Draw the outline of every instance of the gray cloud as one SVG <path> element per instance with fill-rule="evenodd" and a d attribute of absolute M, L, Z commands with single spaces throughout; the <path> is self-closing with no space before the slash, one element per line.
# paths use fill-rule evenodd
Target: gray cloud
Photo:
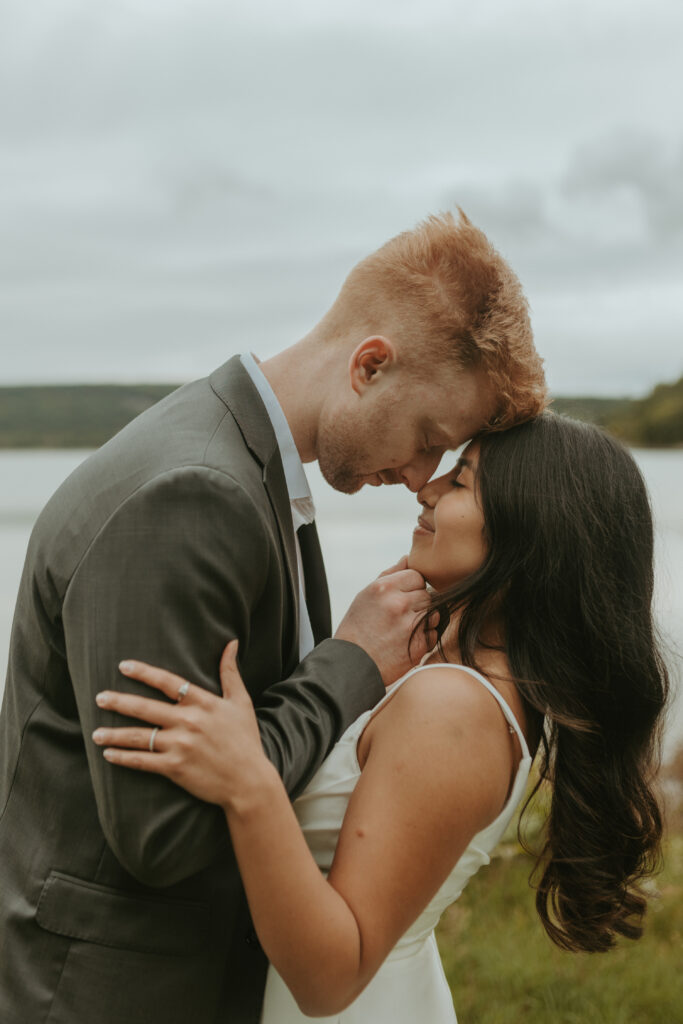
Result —
<path fill-rule="evenodd" d="M 652 0 L 646 21 L 639 0 L 559 0 L 553 6 L 530 0 L 512 6 L 502 0 L 462 10 L 445 1 L 326 4 L 305 0 L 227 6 L 214 0 L 95 4 L 80 0 L 12 0 L 0 12 L 0 216 L 2 223 L 0 322 L 4 380 L 192 377 L 246 344 L 265 355 L 300 336 L 323 311 L 354 261 L 428 212 L 459 202 L 505 253 L 523 278 L 537 313 L 539 341 L 561 389 L 572 380 L 563 342 L 598 323 L 609 339 L 586 353 L 584 373 L 603 383 L 600 352 L 625 336 L 615 297 L 624 288 L 640 299 L 628 309 L 633 339 L 651 320 L 647 289 L 656 287 L 667 315 L 654 365 L 647 364 L 634 339 L 621 353 L 624 389 L 641 390 L 672 367 L 683 315 L 667 297 L 681 273 L 680 162 L 670 128 L 679 114 L 670 83 L 678 73 L 683 8 L 672 0 Z M 640 124 L 647 124 L 655 142 L 638 143 Z M 630 143 L 612 133 L 619 123 L 629 125 Z"/>
<path fill-rule="evenodd" d="M 533 242 L 540 235 L 546 234 L 550 227 L 546 210 L 544 190 L 532 181 L 515 180 L 504 184 L 497 188 L 484 188 L 473 183 L 464 184 L 444 199 L 448 207 L 459 205 L 473 221 L 487 226 L 486 230 L 491 232 L 493 236 L 521 242 Z"/>
<path fill-rule="evenodd" d="M 672 145 L 653 132 L 622 129 L 581 146 L 575 156 L 565 178 L 565 188 L 569 196 L 590 196 L 600 200 L 619 199 L 619 195 L 631 194 L 641 208 L 647 225 L 654 238 L 659 242 L 683 233 L 683 140 L 678 138 L 678 145 Z"/>

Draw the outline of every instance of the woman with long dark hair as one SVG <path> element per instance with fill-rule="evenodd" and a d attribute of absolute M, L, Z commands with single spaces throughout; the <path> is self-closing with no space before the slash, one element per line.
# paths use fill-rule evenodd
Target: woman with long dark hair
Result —
<path fill-rule="evenodd" d="M 620 936 L 639 937 L 646 905 L 639 883 L 656 868 L 663 824 L 652 788 L 669 683 L 652 625 L 653 531 L 647 492 L 635 462 L 622 446 L 597 428 L 547 413 L 529 423 L 472 441 L 453 471 L 425 485 L 417 496 L 422 508 L 408 561 L 432 585 L 432 607 L 440 617 L 438 648 L 423 663 L 392 686 L 378 706 L 350 727 L 292 809 L 281 782 L 263 754 L 254 712 L 237 670 L 235 640 L 228 645 L 221 664 L 224 700 L 161 670 L 133 661 L 121 669 L 181 703 L 176 705 L 118 693 L 99 695 L 101 705 L 156 726 L 97 730 L 94 738 L 112 763 L 163 774 L 201 798 L 224 807 L 258 937 L 271 963 L 262 1022 L 286 1024 L 319 1015 L 348 1024 L 424 1020 L 440 1024 L 456 1019 L 433 939 L 434 924 L 497 844 L 525 792 L 533 750 L 539 749 L 539 783 L 547 778 L 553 787 L 535 902 L 552 941 L 569 950 L 604 951 Z"/>

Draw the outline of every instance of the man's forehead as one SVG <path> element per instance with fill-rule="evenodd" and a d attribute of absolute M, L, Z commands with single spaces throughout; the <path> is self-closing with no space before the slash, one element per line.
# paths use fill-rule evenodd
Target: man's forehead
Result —
<path fill-rule="evenodd" d="M 451 400 L 446 409 L 437 405 L 431 408 L 430 413 L 432 420 L 445 436 L 455 440 L 459 445 L 479 434 L 491 421 L 496 412 L 497 404 L 487 396 L 480 394 L 475 396 L 466 396 L 462 402 Z"/>
<path fill-rule="evenodd" d="M 442 447 L 448 450 L 456 450 L 460 448 L 473 436 L 464 431 L 464 424 L 457 416 L 453 416 L 451 423 L 447 417 L 441 417 L 437 414 L 425 417 L 425 430 L 429 437 L 430 445 L 434 447 Z"/>

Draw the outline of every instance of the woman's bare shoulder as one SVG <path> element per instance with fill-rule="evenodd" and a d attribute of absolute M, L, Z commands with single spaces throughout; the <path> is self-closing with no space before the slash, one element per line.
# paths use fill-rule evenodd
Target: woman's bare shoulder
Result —
<path fill-rule="evenodd" d="M 432 802 L 438 799 L 444 819 L 460 821 L 468 838 L 495 818 L 504 807 L 515 762 L 510 736 L 499 706 L 486 687 L 468 672 L 456 666 L 425 666 L 410 676 L 374 718 L 362 737 L 358 750 L 365 790 L 385 793 L 390 779 L 400 776 L 405 780 L 400 797 L 407 805 L 412 798 L 416 806 L 427 797 Z"/>
<path fill-rule="evenodd" d="M 362 736 L 358 747 L 359 761 L 363 766 L 372 749 L 376 751 L 384 746 L 400 747 L 406 754 L 410 751 L 415 758 L 441 744 L 445 744 L 462 771 L 463 764 L 487 764 L 489 778 L 497 791 L 495 781 L 497 776 L 505 794 L 512 763 L 510 743 L 501 741 L 508 734 L 506 721 L 497 702 L 481 681 L 460 666 L 440 664 L 423 666 L 402 683 L 393 697 L 372 720 Z"/>
<path fill-rule="evenodd" d="M 477 726 L 484 728 L 500 726 L 501 713 L 499 705 L 481 681 L 461 666 L 446 664 L 424 665 L 416 671 L 402 684 L 392 700 L 387 703 L 386 711 L 393 710 L 393 717 L 406 716 L 414 721 L 429 722 L 434 726 L 448 730 L 460 730 L 465 722 L 468 727 Z M 376 716 L 378 729 L 383 718 L 381 714 Z"/>

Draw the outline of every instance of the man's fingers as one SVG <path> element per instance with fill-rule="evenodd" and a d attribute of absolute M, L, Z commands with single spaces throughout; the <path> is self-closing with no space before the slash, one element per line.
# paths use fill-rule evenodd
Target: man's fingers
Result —
<path fill-rule="evenodd" d="M 440 613 L 435 610 L 428 615 L 425 620 L 424 612 L 417 615 L 414 621 L 414 628 L 417 627 L 417 631 L 415 634 L 415 642 L 424 642 L 427 650 L 431 650 L 436 644 L 438 640 L 438 627 L 440 619 Z"/>
<path fill-rule="evenodd" d="M 408 564 L 408 557 L 409 556 L 405 555 L 394 565 L 380 573 L 378 579 L 402 570 L 406 569 Z"/>
<path fill-rule="evenodd" d="M 391 576 L 391 585 L 404 592 L 409 592 L 415 590 L 425 590 L 425 581 L 421 574 L 415 570 L 407 569 L 395 571 Z"/>
<path fill-rule="evenodd" d="M 415 595 L 412 602 L 412 607 L 414 611 L 422 615 L 432 606 L 432 596 L 428 591 L 424 590 L 422 591 L 411 591 Z M 438 613 L 436 613 L 436 621 L 438 624 Z"/>
<path fill-rule="evenodd" d="M 410 657 L 413 665 L 418 663 L 430 652 L 437 646 L 438 640 L 438 635 L 436 630 L 429 629 L 425 632 L 423 629 L 419 629 L 410 640 Z"/>
<path fill-rule="evenodd" d="M 419 626 L 419 632 L 423 634 L 433 635 L 435 643 L 440 619 L 439 613 L 436 611 L 429 614 L 425 620 L 424 612 L 415 617 L 414 626 Z"/>

